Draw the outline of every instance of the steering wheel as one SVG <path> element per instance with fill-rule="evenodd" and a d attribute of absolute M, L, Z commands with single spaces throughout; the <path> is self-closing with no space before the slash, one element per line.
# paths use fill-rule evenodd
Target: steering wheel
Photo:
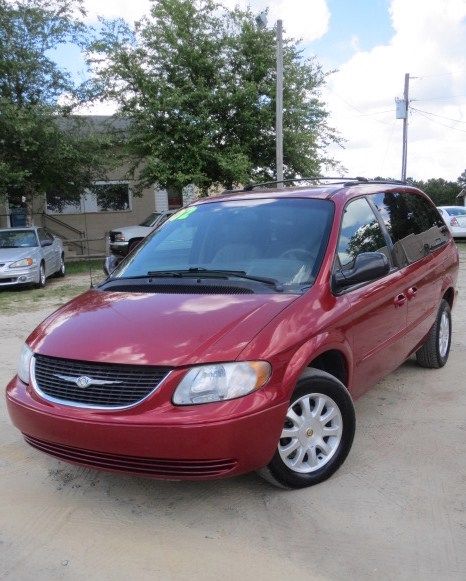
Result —
<path fill-rule="evenodd" d="M 300 261 L 304 263 L 310 263 L 314 256 L 312 253 L 302 248 L 291 248 L 282 253 L 279 257 L 280 258 L 288 259 L 292 259 Z"/>

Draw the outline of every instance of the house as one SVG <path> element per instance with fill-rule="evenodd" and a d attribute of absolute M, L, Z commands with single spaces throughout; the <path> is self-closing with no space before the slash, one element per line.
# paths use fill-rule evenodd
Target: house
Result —
<path fill-rule="evenodd" d="M 466 206 L 466 188 L 463 188 L 457 196 L 456 199 L 459 205 L 463 205 Z"/>
<path fill-rule="evenodd" d="M 74 203 L 67 202 L 56 195 L 39 196 L 33 201 L 32 215 L 33 223 L 44 227 L 64 240 L 69 255 L 79 254 L 102 255 L 106 252 L 106 235 L 109 230 L 123 226 L 139 224 L 153 212 L 179 208 L 183 205 L 183 196 L 154 186 L 143 190 L 140 196 L 133 195 L 133 182 L 125 178 L 127 167 L 123 167 L 109 173 L 105 181 L 96 181 L 91 191 L 87 191 Z M 0 227 L 26 226 L 26 210 L 24 200 L 18 192 L 10 191 L 6 199 L 0 200 Z M 97 131 L 103 131 L 108 124 L 113 128 L 124 125 L 125 121 L 106 116 L 94 116 L 87 119 Z"/>

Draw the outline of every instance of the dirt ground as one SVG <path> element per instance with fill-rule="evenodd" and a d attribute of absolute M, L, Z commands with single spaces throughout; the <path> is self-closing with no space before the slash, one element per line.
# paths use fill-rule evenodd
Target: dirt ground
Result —
<path fill-rule="evenodd" d="M 59 462 L 27 446 L 7 418 L 3 397 L 0 406 L 0 578 L 19 580 L 172 580 L 289 579 L 300 580 L 379 579 L 466 580 L 466 382 L 466 249 L 464 245 L 459 286 L 460 294 L 454 313 L 453 345 L 449 362 L 443 370 L 424 370 L 409 361 L 356 402 L 358 429 L 353 448 L 345 464 L 329 481 L 312 488 L 293 492 L 274 489 L 253 474 L 228 480 L 205 483 L 169 482 L 107 474 Z M 13 374 L 22 343 L 31 330 L 64 299 L 62 295 L 31 301 L 25 292 L 23 301 L 14 308 L 0 310 L 0 383 L 5 385 Z M 87 284 L 85 276 L 75 277 L 77 287 Z M 70 284 L 68 279 L 50 284 Z"/>

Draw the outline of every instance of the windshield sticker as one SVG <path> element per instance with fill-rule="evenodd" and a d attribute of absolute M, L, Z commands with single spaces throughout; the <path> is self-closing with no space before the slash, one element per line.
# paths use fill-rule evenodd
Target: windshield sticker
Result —
<path fill-rule="evenodd" d="M 197 207 L 191 207 L 180 211 L 173 215 L 169 220 L 169 221 L 180 220 L 184 220 L 197 210 Z"/>

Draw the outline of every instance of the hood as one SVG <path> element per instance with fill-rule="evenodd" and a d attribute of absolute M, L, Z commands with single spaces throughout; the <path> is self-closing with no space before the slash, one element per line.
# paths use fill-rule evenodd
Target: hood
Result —
<path fill-rule="evenodd" d="M 116 232 L 120 232 L 125 235 L 125 238 L 128 239 L 135 236 L 139 236 L 144 237 L 148 235 L 155 228 L 151 227 L 147 227 L 136 225 L 134 226 L 128 226 L 120 228 L 113 228 L 112 231 Z"/>
<path fill-rule="evenodd" d="M 46 355 L 86 361 L 173 366 L 189 365 L 207 362 L 234 360 L 257 333 L 281 311 L 295 300 L 300 295 L 278 294 L 223 295 L 189 294 L 152 294 L 90 290 L 72 301 L 54 313 L 33 332 L 28 341 L 34 351 Z"/>
<path fill-rule="evenodd" d="M 0 248 L 0 263 L 12 262 L 20 260 L 29 257 L 33 258 L 37 252 L 37 247 L 29 247 L 13 248 Z"/>

